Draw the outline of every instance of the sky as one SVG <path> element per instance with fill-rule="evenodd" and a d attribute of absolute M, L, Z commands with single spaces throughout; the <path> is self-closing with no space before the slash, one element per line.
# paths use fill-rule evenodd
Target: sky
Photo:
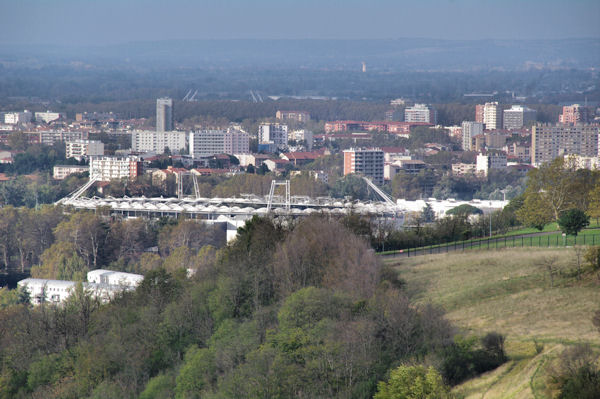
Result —
<path fill-rule="evenodd" d="M 413 37 L 443 39 L 539 39 L 600 38 L 600 0 L 362 0 L 77 0 L 0 0 L 0 44 L 106 45 L 143 41 L 186 39 L 390 39 Z"/>

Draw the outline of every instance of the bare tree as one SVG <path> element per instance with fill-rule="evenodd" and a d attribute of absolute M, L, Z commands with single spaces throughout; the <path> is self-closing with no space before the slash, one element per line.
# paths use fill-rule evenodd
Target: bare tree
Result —
<path fill-rule="evenodd" d="M 551 284 L 551 288 L 553 288 L 554 284 L 554 276 L 556 273 L 556 265 L 558 261 L 558 257 L 556 256 L 546 256 L 539 259 L 536 263 L 537 265 L 547 270 L 549 275 Z"/>

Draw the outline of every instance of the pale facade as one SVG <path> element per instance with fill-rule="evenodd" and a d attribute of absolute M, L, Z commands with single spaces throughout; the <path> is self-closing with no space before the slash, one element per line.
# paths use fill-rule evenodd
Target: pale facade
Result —
<path fill-rule="evenodd" d="M 73 141 L 68 141 L 65 143 L 66 147 L 66 158 L 74 158 L 79 160 L 84 157 L 91 156 L 99 156 L 104 155 L 104 145 L 101 141 L 91 140 L 77 140 Z"/>
<path fill-rule="evenodd" d="M 153 152 L 159 154 L 163 154 L 168 147 L 171 153 L 178 153 L 183 149 L 187 149 L 186 138 L 186 132 L 178 131 L 164 131 L 160 132 L 148 131 L 134 131 L 132 134 L 132 151 L 141 153 L 146 152 Z"/>
<path fill-rule="evenodd" d="M 533 165 L 538 166 L 544 163 L 549 162 L 560 156 L 569 155 L 578 155 L 586 157 L 594 157 L 599 155 L 599 139 L 600 129 L 598 125 L 584 125 L 580 124 L 574 125 L 563 124 L 551 125 L 544 125 L 538 124 L 532 127 L 531 154 Z"/>

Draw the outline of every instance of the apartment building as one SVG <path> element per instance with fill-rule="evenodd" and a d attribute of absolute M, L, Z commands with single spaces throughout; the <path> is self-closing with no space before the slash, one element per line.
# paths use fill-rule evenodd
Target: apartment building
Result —
<path fill-rule="evenodd" d="M 505 153 L 496 153 L 478 154 L 476 161 L 476 169 L 477 173 L 487 176 L 490 169 L 506 169 L 507 165 L 507 157 Z"/>
<path fill-rule="evenodd" d="M 514 105 L 509 109 L 503 110 L 503 129 L 509 130 L 520 129 L 533 123 L 536 119 L 536 111 L 532 109 L 518 105 Z"/>
<path fill-rule="evenodd" d="M 435 125 L 437 120 L 437 115 L 436 110 L 432 107 L 425 104 L 416 104 L 412 107 L 405 108 L 404 117 L 405 115 L 404 122 L 413 122 L 430 123 Z"/>
<path fill-rule="evenodd" d="M 173 119 L 173 100 L 170 98 L 158 98 L 156 104 L 156 132 L 165 132 L 174 130 Z"/>
<path fill-rule="evenodd" d="M 464 121 L 461 126 L 462 128 L 462 147 L 464 151 L 470 151 L 472 148 L 472 141 L 473 137 L 483 134 L 484 126 L 482 122 Z"/>
<path fill-rule="evenodd" d="M 384 152 L 378 148 L 370 148 L 366 149 L 362 148 L 352 148 L 344 151 L 344 176 L 353 173 L 362 174 L 367 177 L 370 177 L 375 184 L 383 185 L 384 177 Z"/>
<path fill-rule="evenodd" d="M 544 124 L 537 124 L 532 127 L 531 142 L 531 158 L 533 166 L 538 166 L 544 163 L 549 162 L 560 156 L 569 155 L 573 154 L 588 157 L 594 157 L 599 155 L 599 139 L 600 129 L 599 125 L 581 124 L 572 125 L 568 124 L 558 124 L 554 125 Z"/>
<path fill-rule="evenodd" d="M 81 173 L 89 171 L 89 166 L 81 165 L 55 165 L 53 168 L 53 179 L 58 180 L 63 180 L 68 176 L 75 173 Z"/>
<path fill-rule="evenodd" d="M 483 109 L 483 121 L 486 130 L 494 130 L 502 128 L 502 110 L 498 102 L 490 102 L 484 104 Z"/>
<path fill-rule="evenodd" d="M 594 108 L 592 107 L 583 106 L 579 104 L 574 104 L 570 106 L 563 106 L 563 110 L 561 115 L 559 115 L 559 123 L 570 124 L 584 123 L 589 123 L 593 122 L 595 115 Z"/>
<path fill-rule="evenodd" d="M 207 157 L 219 154 L 245 154 L 249 153 L 249 135 L 245 132 L 237 129 L 229 128 L 230 129 L 206 130 L 202 130 L 189 133 L 189 153 L 194 158 L 198 158 Z"/>
<path fill-rule="evenodd" d="M 134 131 L 132 134 L 132 151 L 141 153 L 146 152 L 153 152 L 159 154 L 164 153 L 167 147 L 171 153 L 178 153 L 183 149 L 187 149 L 186 136 L 186 132 L 178 131 L 163 131 L 159 132 L 149 131 Z"/>
<path fill-rule="evenodd" d="M 264 123 L 259 126 L 258 139 L 259 150 L 263 150 L 267 152 L 272 152 L 286 149 L 288 145 L 288 127 L 286 124 L 274 123 Z"/>
<path fill-rule="evenodd" d="M 134 156 L 125 157 L 111 156 L 104 156 L 100 157 L 90 157 L 90 177 L 95 177 L 100 181 L 109 181 L 112 179 L 116 179 L 125 178 L 134 179 L 143 173 L 143 165 L 140 159 Z"/>
<path fill-rule="evenodd" d="M 68 141 L 65 143 L 66 149 L 66 158 L 74 158 L 80 160 L 85 157 L 92 156 L 99 156 L 104 155 L 104 145 L 101 141 L 93 140 L 77 140 L 73 141 Z"/>

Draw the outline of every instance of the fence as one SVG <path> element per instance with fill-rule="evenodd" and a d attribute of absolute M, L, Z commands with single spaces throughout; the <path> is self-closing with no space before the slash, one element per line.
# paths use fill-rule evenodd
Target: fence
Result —
<path fill-rule="evenodd" d="M 600 233 L 594 234 L 583 234 L 579 236 L 564 236 L 555 233 L 555 234 L 519 236 L 511 236 L 496 238 L 479 239 L 428 246 L 422 247 L 410 248 L 382 255 L 392 257 L 405 256 L 409 257 L 429 254 L 448 253 L 448 252 L 474 250 L 528 247 L 565 247 L 577 245 L 600 245 Z"/>

